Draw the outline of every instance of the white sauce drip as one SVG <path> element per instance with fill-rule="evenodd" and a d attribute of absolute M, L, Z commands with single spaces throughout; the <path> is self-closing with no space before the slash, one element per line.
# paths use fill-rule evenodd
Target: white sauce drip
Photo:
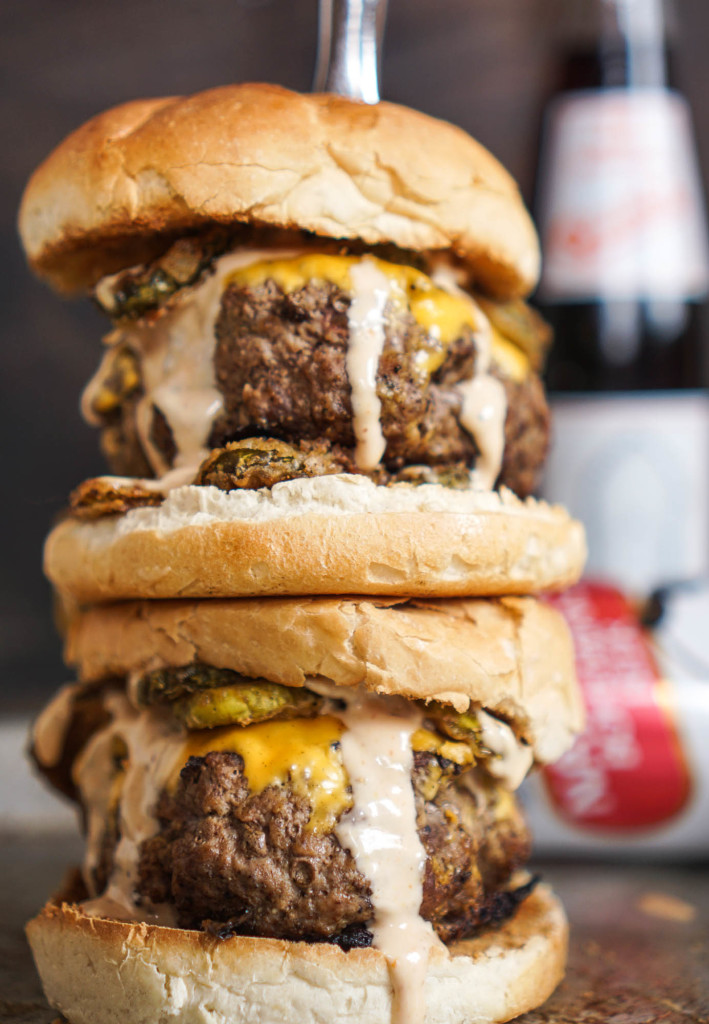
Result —
<path fill-rule="evenodd" d="M 434 948 L 447 952 L 429 923 L 420 918 L 426 855 L 418 835 L 412 778 L 411 736 L 422 723 L 423 712 L 402 698 L 373 696 L 308 679 L 308 688 L 347 703 L 344 711 L 335 711 L 346 727 L 340 741 L 343 761 L 353 791 L 353 807 L 335 827 L 340 843 L 351 852 L 360 871 L 370 882 L 375 915 L 372 927 L 375 947 L 384 953 L 390 965 L 393 993 L 392 1024 L 421 1024 L 425 1018 L 425 982 L 429 957 Z M 169 720 L 134 708 L 123 694 L 112 693 L 104 698 L 113 721 L 91 739 L 75 763 L 74 778 L 87 808 L 87 849 L 84 870 L 87 886 L 91 887 L 91 873 L 97 864 L 114 788 L 114 738 L 119 737 L 127 746 L 128 754 L 120 801 L 120 839 L 114 855 L 114 869 L 105 893 L 82 904 L 89 915 L 174 925 L 174 910 L 169 906 L 146 908 L 135 903 L 140 845 L 159 830 L 154 811 L 161 791 L 166 787 L 184 750 L 184 731 Z M 478 708 L 483 743 L 497 756 L 486 761 L 487 770 L 516 789 L 532 763 L 532 750 L 519 742 L 510 726 Z M 57 714 L 72 695 L 68 691 L 57 704 Z"/>
<path fill-rule="evenodd" d="M 491 329 L 488 319 L 469 294 L 460 286 L 454 269 L 440 263 L 431 277 L 434 283 L 451 294 L 464 298 L 475 307 L 477 317 L 482 326 L 475 334 L 477 353 L 474 377 L 459 384 L 458 389 L 462 399 L 462 405 L 459 417 L 460 424 L 474 440 L 479 451 L 479 456 L 472 477 L 472 484 L 480 489 L 491 490 L 501 470 L 504 451 L 504 433 L 507 405 L 504 387 L 500 381 L 489 373 L 491 358 Z"/>
<path fill-rule="evenodd" d="M 472 476 L 474 485 L 486 490 L 492 489 L 501 469 L 504 450 L 504 429 L 506 414 L 506 397 L 503 383 L 487 373 L 481 373 L 457 386 L 462 398 L 462 405 L 459 417 L 460 424 L 473 438 L 479 450 L 478 458 Z"/>
<path fill-rule="evenodd" d="M 376 391 L 376 379 L 380 357 L 385 343 L 385 323 L 384 310 L 392 289 L 392 281 L 370 260 L 365 258 L 351 266 L 352 300 L 348 311 L 349 341 L 346 357 L 346 368 L 351 390 L 351 400 L 353 415 L 353 429 L 356 441 L 355 460 L 357 467 L 365 471 L 374 469 L 380 462 L 385 450 L 386 443 L 381 426 L 381 404 Z"/>
<path fill-rule="evenodd" d="M 353 809 L 344 816 L 335 828 L 341 844 L 351 852 L 358 868 L 370 882 L 375 915 L 372 927 L 374 946 L 385 954 L 390 965 L 393 991 L 392 1024 L 419 1024 L 425 1017 L 425 982 L 430 951 L 435 947 L 445 950 L 429 922 L 421 918 L 422 886 L 426 855 L 418 835 L 411 774 L 413 763 L 411 736 L 421 724 L 422 712 L 403 699 L 374 697 L 364 694 L 348 694 L 339 689 L 338 697 L 347 702 L 346 711 L 337 713 L 347 727 L 340 740 L 343 760 L 353 792 Z"/>
<path fill-rule="evenodd" d="M 531 747 L 521 742 L 508 724 L 490 715 L 481 709 L 476 709 L 475 714 L 481 727 L 481 736 L 483 743 L 495 756 L 485 761 L 485 768 L 491 775 L 502 780 L 510 790 L 516 790 L 525 778 L 533 763 L 534 757 Z"/>
<path fill-rule="evenodd" d="M 290 259 L 306 253 L 305 249 L 248 250 L 223 256 L 215 262 L 213 273 L 197 286 L 182 291 L 157 319 L 112 332 L 107 341 L 112 346 L 126 342 L 139 353 L 144 392 L 136 407 L 136 426 L 141 444 L 157 480 L 151 485 L 162 492 L 190 483 L 209 452 L 207 442 L 213 421 L 223 407 L 223 398 L 216 386 L 214 371 L 215 327 L 228 274 L 262 260 Z M 381 426 L 381 404 L 376 392 L 376 375 L 385 340 L 385 307 L 395 285 L 372 261 L 366 257 L 351 266 L 352 298 L 348 313 L 350 335 L 345 364 L 351 389 L 356 466 L 365 472 L 376 468 L 387 446 Z M 431 278 L 437 286 L 464 299 L 473 306 L 482 328 L 476 332 L 477 356 L 475 378 L 458 385 L 462 400 L 460 423 L 473 438 L 480 452 L 472 483 L 479 489 L 492 489 L 502 466 L 506 402 L 503 384 L 489 374 L 491 339 L 490 323 L 469 294 L 460 286 L 455 269 L 439 261 Z M 177 449 L 172 469 L 150 437 L 154 405 L 161 411 L 169 426 Z M 111 364 L 110 350 L 82 396 L 82 413 L 90 423 L 97 423 L 91 405 Z M 113 277 L 100 281 L 96 292 L 109 290 Z"/>
<path fill-rule="evenodd" d="M 136 424 L 140 442 L 156 478 L 155 488 L 164 491 L 192 481 L 201 463 L 209 454 L 207 442 L 213 421 L 223 407 L 223 396 L 216 386 L 214 366 L 215 329 L 227 276 L 233 272 L 260 260 L 291 258 L 303 254 L 304 249 L 252 250 L 225 255 L 215 262 L 213 272 L 197 286 L 178 292 L 171 304 L 156 319 L 112 332 L 107 340 L 110 347 L 126 342 L 139 354 L 144 394 L 136 407 Z M 171 470 L 163 455 L 150 439 L 154 405 L 159 407 L 171 430 L 177 452 Z M 109 351 L 83 393 L 81 405 L 84 418 L 95 426 L 98 420 L 90 407 L 110 367 L 111 355 Z"/>
<path fill-rule="evenodd" d="M 74 699 L 82 688 L 76 683 L 63 686 L 35 721 L 32 731 L 34 753 L 39 763 L 46 767 L 52 767 L 60 761 L 67 733 L 72 720 Z"/>
<path fill-rule="evenodd" d="M 113 356 L 113 349 L 119 345 L 124 337 L 123 332 L 117 328 L 106 334 L 102 340 L 105 351 L 96 371 L 84 388 L 80 400 L 80 411 L 85 422 L 94 427 L 101 425 L 101 418 L 93 411 L 93 404 L 96 397 L 101 388 L 103 381 L 109 374 Z M 97 294 L 101 282 L 95 288 Z"/>
<path fill-rule="evenodd" d="M 114 733 L 109 727 L 93 735 L 79 755 L 72 768 L 72 778 L 80 793 L 83 806 L 86 810 L 86 848 L 83 867 L 84 880 L 89 893 L 94 894 L 95 890 L 92 874 L 99 861 L 102 839 L 110 807 L 115 771 L 112 754 L 113 748 L 112 742 Z"/>
<path fill-rule="evenodd" d="M 91 892 L 91 871 L 97 865 L 116 772 L 113 765 L 113 739 L 118 736 L 127 745 L 128 753 L 120 800 L 119 823 L 120 839 L 114 855 L 114 869 L 104 894 L 83 904 L 86 913 L 96 916 L 110 916 L 125 920 L 141 920 L 166 924 L 174 923 L 171 907 L 157 907 L 151 912 L 144 907 L 137 908 L 134 895 L 138 881 L 138 863 L 141 844 L 158 832 L 155 808 L 161 791 L 166 787 L 184 747 L 184 732 L 170 721 L 148 713 L 135 711 L 123 694 L 108 694 L 105 703 L 113 718 L 112 723 L 94 736 L 76 762 L 73 775 L 88 811 L 86 856 L 84 864 L 84 875 L 87 886 Z"/>

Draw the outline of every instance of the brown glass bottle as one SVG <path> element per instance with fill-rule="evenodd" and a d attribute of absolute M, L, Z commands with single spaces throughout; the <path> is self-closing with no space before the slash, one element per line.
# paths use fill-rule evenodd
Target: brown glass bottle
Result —
<path fill-rule="evenodd" d="M 606 579 L 642 596 L 661 586 L 709 573 L 709 398 L 706 391 L 704 309 L 709 282 L 709 262 L 704 205 L 687 102 L 670 87 L 672 70 L 666 4 L 659 0 L 565 0 L 566 21 L 558 90 L 547 106 L 539 170 L 537 211 L 545 264 L 537 299 L 556 332 L 547 377 L 555 420 L 554 443 L 548 460 L 544 496 L 565 503 L 586 525 L 589 538 L 589 575 Z"/>
<path fill-rule="evenodd" d="M 706 233 L 691 127 L 685 100 L 673 90 L 674 62 L 668 27 L 667 4 L 654 0 L 566 0 L 557 90 L 548 108 L 542 142 L 538 189 L 538 214 L 548 266 L 539 292 L 539 303 L 556 330 L 556 342 L 548 367 L 547 383 L 552 393 L 694 388 L 707 384 L 703 349 L 701 308 L 708 284 Z M 675 248 L 682 250 L 678 230 L 691 231 L 688 247 L 691 264 L 671 282 L 658 281 L 662 270 L 652 269 L 645 281 L 642 272 L 629 272 L 622 287 L 609 269 L 609 282 L 590 265 L 585 276 L 581 258 L 569 277 L 554 256 L 564 244 L 568 263 L 586 247 L 596 245 L 607 251 L 609 266 L 642 258 L 648 236 L 654 236 L 655 261 L 661 258 L 663 223 L 651 224 L 653 213 L 670 218 L 673 193 L 685 192 L 682 216 L 673 235 Z M 590 150 L 595 116 L 597 137 L 603 142 L 593 156 L 574 201 L 570 183 L 562 182 L 568 202 L 576 204 L 577 228 L 570 224 L 560 244 L 555 194 L 565 173 L 573 170 L 573 147 L 585 143 Z M 637 133 L 638 189 L 631 188 L 626 177 L 633 161 L 630 151 L 615 161 L 602 148 L 617 141 L 607 120 L 613 101 L 622 106 L 622 122 Z M 643 178 L 643 156 L 661 166 L 666 178 L 654 192 Z M 587 212 L 583 202 L 594 173 L 596 194 L 605 188 L 617 201 L 605 204 L 594 195 Z M 573 125 L 575 104 L 586 110 Z M 613 181 L 614 175 L 625 175 L 625 181 Z M 634 116 L 640 121 L 633 130 Z"/>

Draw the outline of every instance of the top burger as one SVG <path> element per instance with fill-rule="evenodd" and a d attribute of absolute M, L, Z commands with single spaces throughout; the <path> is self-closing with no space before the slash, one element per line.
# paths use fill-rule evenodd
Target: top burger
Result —
<path fill-rule="evenodd" d="M 512 179 L 484 148 L 455 127 L 393 104 L 370 106 L 331 96 L 298 94 L 273 86 L 246 84 L 179 98 L 132 102 L 102 114 L 68 137 L 34 174 L 23 198 L 19 225 L 32 267 L 62 291 L 90 290 L 113 324 L 102 363 L 82 398 L 85 417 L 102 430 L 103 450 L 116 477 L 88 481 L 72 496 L 73 518 L 55 531 L 46 555 L 51 578 L 83 598 L 296 592 L 411 592 L 416 586 L 410 546 L 370 582 L 363 566 L 343 580 L 342 559 L 325 578 L 278 584 L 283 572 L 267 558 L 261 584 L 231 577 L 212 590 L 183 588 L 192 569 L 187 548 L 180 552 L 184 576 L 167 583 L 157 540 L 168 530 L 176 541 L 199 520 L 223 557 L 230 542 L 254 546 L 253 525 L 269 550 L 302 542 L 286 523 L 294 507 L 325 519 L 331 551 L 348 537 L 363 543 L 369 565 L 383 565 L 376 547 L 384 516 L 421 513 L 420 528 L 443 511 L 481 517 L 489 567 L 508 552 L 508 585 L 496 584 L 485 567 L 472 583 L 463 525 L 454 523 L 444 566 L 434 538 L 417 537 L 416 551 L 436 561 L 437 593 L 523 592 L 573 581 L 583 561 L 583 536 L 561 512 L 515 500 L 530 494 L 547 448 L 548 412 L 538 374 L 548 340 L 547 326 L 521 301 L 538 279 L 537 236 Z M 371 514 L 364 533 L 328 533 L 335 516 Z M 116 568 L 136 555 L 138 541 L 142 561 L 155 569 L 148 583 Z"/>

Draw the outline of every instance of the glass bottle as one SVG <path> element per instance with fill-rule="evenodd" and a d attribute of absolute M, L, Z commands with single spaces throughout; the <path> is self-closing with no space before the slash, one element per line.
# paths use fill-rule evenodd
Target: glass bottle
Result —
<path fill-rule="evenodd" d="M 676 24 L 673 10 L 663 0 L 566 0 L 558 89 L 546 109 L 538 175 L 537 208 L 545 263 L 537 300 L 556 331 L 548 369 L 548 385 L 557 419 L 545 490 L 547 497 L 565 502 L 586 522 L 590 543 L 590 571 L 642 594 L 673 581 L 703 575 L 709 563 L 709 400 L 707 396 L 707 341 L 702 331 L 709 283 L 709 255 L 705 210 L 688 101 L 674 87 Z"/>

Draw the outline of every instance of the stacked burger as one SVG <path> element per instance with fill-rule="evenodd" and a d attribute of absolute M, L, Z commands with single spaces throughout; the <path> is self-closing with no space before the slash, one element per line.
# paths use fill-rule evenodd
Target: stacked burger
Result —
<path fill-rule="evenodd" d="M 539 272 L 536 235 L 512 179 L 484 149 L 459 129 L 402 107 L 293 93 L 270 85 L 239 85 L 183 98 L 132 102 L 99 116 L 68 137 L 35 173 L 24 196 L 19 225 L 32 267 L 61 291 L 89 290 L 112 323 L 100 368 L 83 395 L 84 416 L 101 430 L 102 447 L 113 473 L 81 484 L 46 544 L 46 569 L 65 610 L 67 658 L 79 680 L 60 691 L 34 727 L 33 756 L 46 777 L 81 806 L 87 841 L 83 869 L 27 928 L 48 999 L 73 1024 L 156 1022 L 495 1022 L 507 1020 L 546 999 L 563 973 L 567 935 L 563 912 L 549 889 L 525 871 L 530 839 L 513 793 L 529 769 L 560 757 L 582 724 L 570 639 L 558 614 L 535 595 L 577 580 L 584 560 L 583 530 L 563 511 L 528 498 L 545 455 L 549 418 L 538 374 L 548 339 L 546 327 L 523 301 Z"/>

